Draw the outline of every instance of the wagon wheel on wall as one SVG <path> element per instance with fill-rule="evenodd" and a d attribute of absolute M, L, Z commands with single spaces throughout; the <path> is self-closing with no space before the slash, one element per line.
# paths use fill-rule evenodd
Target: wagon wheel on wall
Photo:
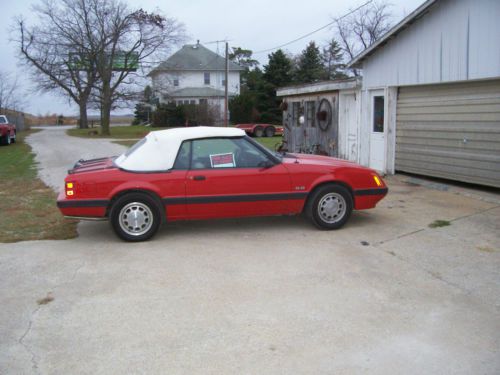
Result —
<path fill-rule="evenodd" d="M 316 116 L 317 116 L 318 125 L 321 130 L 326 131 L 329 127 L 331 125 L 332 119 L 332 107 L 330 103 L 327 99 L 323 98 L 320 102 Z"/>

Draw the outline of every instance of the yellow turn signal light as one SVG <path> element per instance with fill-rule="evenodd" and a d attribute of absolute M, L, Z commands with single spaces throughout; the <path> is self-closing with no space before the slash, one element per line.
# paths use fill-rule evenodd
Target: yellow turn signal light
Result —
<path fill-rule="evenodd" d="M 375 175 L 373 176 L 375 183 L 378 185 L 376 186 L 381 186 L 382 184 L 382 183 L 379 177 Z"/>
<path fill-rule="evenodd" d="M 67 184 L 66 182 L 66 188 L 68 189 L 72 189 L 74 185 L 73 184 L 72 182 L 68 182 Z"/>

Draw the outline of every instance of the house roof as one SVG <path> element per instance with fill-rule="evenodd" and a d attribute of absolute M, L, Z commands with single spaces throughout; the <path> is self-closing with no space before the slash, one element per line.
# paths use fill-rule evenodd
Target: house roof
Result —
<path fill-rule="evenodd" d="M 361 85 L 361 77 L 353 77 L 347 79 L 331 81 L 324 81 L 306 84 L 291 86 L 284 87 L 277 89 L 277 96 L 280 97 L 309 94 L 313 94 L 321 92 L 336 91 L 344 89 L 353 89 Z"/>
<path fill-rule="evenodd" d="M 241 137 L 245 135 L 245 131 L 234 127 L 212 127 L 201 126 L 197 127 L 175 128 L 165 130 L 153 131 L 131 148 L 114 160 L 115 165 L 126 170 L 145 172 L 170 170 L 173 167 L 179 148 L 183 141 L 191 139 L 222 137 Z"/>
<path fill-rule="evenodd" d="M 200 44 L 194 44 L 192 45 L 185 45 L 178 51 L 171 56 L 165 61 L 160 64 L 149 73 L 150 75 L 156 72 L 163 71 L 225 71 L 225 58 L 219 55 Z M 233 62 L 229 61 L 229 71 L 241 71 L 245 69 Z"/>
<path fill-rule="evenodd" d="M 169 96 L 174 98 L 181 97 L 190 97 L 188 98 L 195 97 L 224 97 L 226 92 L 208 87 L 201 87 L 199 88 L 193 87 L 191 88 L 184 88 L 174 91 L 168 93 Z M 233 96 L 237 94 L 229 92 L 228 95 Z"/>
<path fill-rule="evenodd" d="M 363 61 L 374 53 L 380 48 L 387 44 L 390 40 L 394 38 L 400 33 L 408 28 L 412 24 L 417 20 L 424 16 L 429 10 L 432 6 L 436 4 L 439 0 L 427 0 L 411 13 L 391 29 L 378 40 L 359 54 L 352 60 L 347 64 L 347 67 L 352 68 L 361 68 Z"/>

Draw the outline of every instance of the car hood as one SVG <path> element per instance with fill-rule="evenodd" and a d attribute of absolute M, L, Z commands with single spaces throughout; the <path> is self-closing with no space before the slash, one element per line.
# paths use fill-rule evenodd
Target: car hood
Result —
<path fill-rule="evenodd" d="M 75 163 L 72 169 L 67 172 L 70 174 L 80 173 L 87 172 L 93 172 L 99 170 L 116 168 L 114 161 L 115 157 L 105 157 L 107 158 L 102 158 L 86 160 L 82 159 Z"/>
<path fill-rule="evenodd" d="M 344 167 L 366 169 L 365 167 L 361 166 L 356 163 L 349 161 L 332 157 L 326 156 L 306 154 L 302 154 L 286 153 L 283 159 L 283 163 L 288 164 L 314 165 L 318 166 L 339 167 Z"/>

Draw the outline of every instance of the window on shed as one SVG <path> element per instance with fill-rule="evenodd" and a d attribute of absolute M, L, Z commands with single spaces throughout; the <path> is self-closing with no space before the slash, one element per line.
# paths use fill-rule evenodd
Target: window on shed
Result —
<path fill-rule="evenodd" d="M 292 120 L 294 125 L 296 126 L 300 126 L 299 118 L 300 116 L 300 102 L 292 102 Z"/>
<path fill-rule="evenodd" d="M 315 103 L 316 105 L 315 101 L 308 101 L 306 104 L 306 125 L 311 127 L 315 127 L 316 126 L 315 119 L 315 107 L 316 109 Z"/>
<path fill-rule="evenodd" d="M 382 96 L 374 96 L 373 99 L 373 132 L 383 133 L 384 131 L 384 97 Z"/>
<path fill-rule="evenodd" d="M 204 72 L 204 84 L 208 85 L 209 83 L 210 85 L 210 72 Z"/>

